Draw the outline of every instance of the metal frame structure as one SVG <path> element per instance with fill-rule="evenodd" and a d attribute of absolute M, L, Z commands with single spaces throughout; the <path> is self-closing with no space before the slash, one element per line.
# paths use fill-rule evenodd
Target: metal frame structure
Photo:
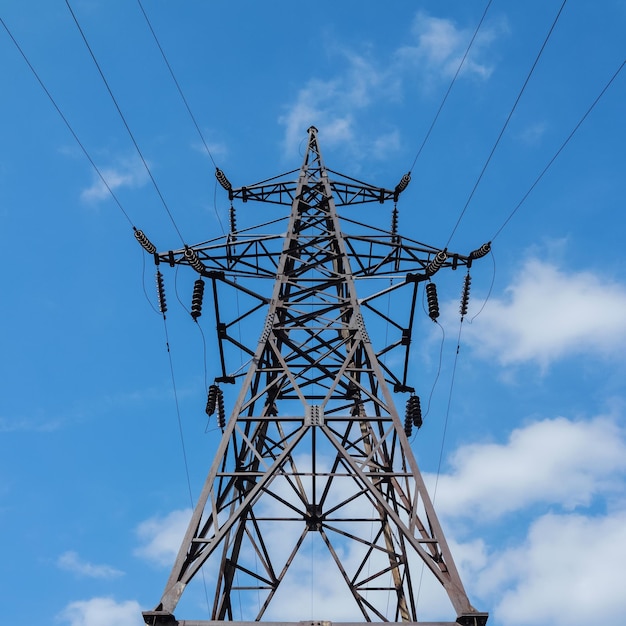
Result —
<path fill-rule="evenodd" d="M 143 614 L 146 624 L 216 625 L 235 621 L 234 598 L 255 598 L 246 603 L 247 624 L 263 620 L 311 532 L 327 549 L 325 562 L 333 564 L 363 622 L 418 622 L 415 565 L 422 563 L 446 590 L 459 625 L 483 626 L 488 618 L 470 604 L 408 441 L 405 426 L 394 405 L 392 392 L 413 392 L 407 381 L 410 342 L 418 286 L 443 268 L 469 267 L 481 253 L 454 254 L 399 236 L 394 226 L 387 232 L 338 216 L 337 207 L 396 200 L 408 181 L 407 175 L 394 190 L 375 187 L 325 168 L 315 128 L 311 126 L 302 168 L 248 187 L 234 188 L 219 169 L 216 175 L 232 200 L 291 206 L 285 233 L 259 234 L 255 228 L 237 232 L 233 222 L 227 237 L 154 255 L 158 264 L 193 266 L 201 281 L 210 281 L 215 308 L 221 373 L 215 384 L 240 384 L 228 421 L 222 422 L 223 435 L 158 607 Z M 173 614 L 186 586 L 210 562 L 213 591 L 210 621 L 177 621 Z M 398 322 L 395 314 L 377 308 L 377 298 L 406 286 L 411 292 L 408 319 Z M 243 319 L 262 311 L 268 312 L 257 345 L 251 348 L 233 331 Z M 219 290 L 228 285 L 251 300 L 247 309 L 226 320 Z M 382 275 L 393 277 L 395 284 L 359 299 L 355 287 L 358 280 Z M 380 320 L 395 332 L 375 350 L 365 325 L 365 314 Z M 227 371 L 227 351 L 234 346 L 250 357 L 247 371 L 232 374 Z M 405 351 L 401 374 L 395 374 L 380 356 L 396 348 Z M 365 233 L 353 236 L 343 232 L 340 222 L 360 226 Z M 271 294 L 258 289 L 260 279 L 273 280 Z M 279 532 L 282 539 L 280 549 L 273 539 Z"/>

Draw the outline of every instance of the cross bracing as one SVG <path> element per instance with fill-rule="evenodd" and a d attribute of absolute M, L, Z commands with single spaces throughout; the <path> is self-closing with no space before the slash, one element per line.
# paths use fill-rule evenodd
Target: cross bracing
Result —
<path fill-rule="evenodd" d="M 455 619 L 464 624 L 485 624 L 486 614 L 478 613 L 470 604 L 422 478 L 391 393 L 413 391 L 407 383 L 410 344 L 418 285 L 445 268 L 470 267 L 478 252 L 463 255 L 441 250 L 380 229 L 371 229 L 353 219 L 341 220 L 336 207 L 397 200 L 401 189 L 381 189 L 326 169 L 319 149 L 316 129 L 312 127 L 301 169 L 254 185 L 233 189 L 220 171 L 221 181 L 232 200 L 267 202 L 292 206 L 288 219 L 267 222 L 259 228 L 230 232 L 226 237 L 154 255 L 158 263 L 191 266 L 213 289 L 221 372 L 216 383 L 237 383 L 239 392 L 223 425 L 222 438 L 157 609 L 143 613 L 147 623 L 176 623 L 174 612 L 187 585 L 203 567 L 212 567 L 211 622 L 235 621 L 243 601 L 247 618 L 257 622 L 267 618 L 307 539 L 314 535 L 325 550 L 324 564 L 331 564 L 362 622 L 418 622 L 417 562 L 441 584 L 448 596 Z M 379 298 L 404 287 L 410 291 L 408 311 L 400 322 L 397 312 L 384 312 L 376 305 Z M 263 311 L 266 315 L 256 346 L 240 338 L 234 330 L 241 321 Z M 227 319 L 218 293 L 228 287 L 247 297 L 248 308 Z M 369 336 L 363 313 L 367 312 L 380 318 L 397 332 L 384 341 Z M 391 276 L 394 282 L 359 299 L 355 285 L 362 277 Z M 247 370 L 229 371 L 227 346 L 234 346 L 250 358 Z M 383 362 L 382 355 L 399 348 L 406 353 L 399 374 Z M 365 232 L 353 236 L 342 230 L 342 221 Z"/>

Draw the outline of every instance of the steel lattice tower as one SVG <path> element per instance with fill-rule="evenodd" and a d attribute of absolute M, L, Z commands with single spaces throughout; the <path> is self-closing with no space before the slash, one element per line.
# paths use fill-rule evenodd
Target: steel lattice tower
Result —
<path fill-rule="evenodd" d="M 440 268 L 467 267 L 487 250 L 486 246 L 464 257 L 402 237 L 396 232 L 397 212 L 390 232 L 356 223 L 367 233 L 351 236 L 342 231 L 337 208 L 371 202 L 396 201 L 410 179 L 407 175 L 394 190 L 375 187 L 326 169 L 320 152 L 316 129 L 311 127 L 301 169 L 248 187 L 233 188 L 220 169 L 215 173 L 232 200 L 264 202 L 291 206 L 286 233 L 260 235 L 253 229 L 237 232 L 232 219 L 230 233 L 224 238 L 155 255 L 156 263 L 191 266 L 199 275 L 194 292 L 196 316 L 206 280 L 213 288 L 221 373 L 209 393 L 209 411 L 223 415 L 222 384 L 239 383 L 239 392 L 227 420 L 217 417 L 224 433 L 160 601 L 155 610 L 143 612 L 146 624 L 214 625 L 235 620 L 234 602 L 245 605 L 248 622 L 262 621 L 311 532 L 325 549 L 324 568 L 331 562 L 363 622 L 418 622 L 416 591 L 419 565 L 440 582 L 449 597 L 457 624 L 482 626 L 488 617 L 471 606 L 407 439 L 407 426 L 394 405 L 392 392 L 412 393 L 407 383 L 408 356 L 418 284 L 427 283 Z M 186 586 L 205 564 L 210 568 L 210 621 L 177 621 L 173 614 Z M 410 290 L 407 321 L 402 324 L 377 308 L 377 297 L 403 287 Z M 268 311 L 257 345 L 251 348 L 233 332 L 239 322 L 255 312 Z M 226 321 L 219 290 L 229 286 L 253 300 L 249 308 Z M 398 336 L 377 347 L 366 331 L 364 313 L 391 324 Z M 395 277 L 395 284 L 359 300 L 354 283 L 381 274 Z M 228 375 L 225 355 L 229 346 L 236 346 L 250 357 L 248 371 Z M 395 348 L 405 351 L 403 373 L 395 375 L 380 356 Z M 274 289 L 262 294 L 262 279 Z"/>

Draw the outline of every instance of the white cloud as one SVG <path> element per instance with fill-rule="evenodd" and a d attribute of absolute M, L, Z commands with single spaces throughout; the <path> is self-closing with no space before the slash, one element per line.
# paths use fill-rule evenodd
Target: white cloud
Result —
<path fill-rule="evenodd" d="M 172 566 L 176 557 L 192 515 L 191 509 L 173 511 L 164 517 L 153 517 L 141 523 L 137 529 L 137 534 L 143 545 L 135 550 L 136 555 L 161 565 Z"/>
<path fill-rule="evenodd" d="M 599 494 L 606 495 L 621 488 L 623 475 L 626 471 L 626 441 L 623 433 L 611 419 L 600 417 L 586 421 L 571 421 L 562 417 L 536 422 L 513 431 L 508 441 L 504 444 L 490 443 L 465 445 L 458 449 L 452 457 L 450 473 L 439 475 L 436 502 L 437 513 L 450 516 L 493 518 L 541 503 L 572 509 L 576 507 L 589 505 L 592 499 Z M 435 482 L 431 475 L 428 480 Z"/>
<path fill-rule="evenodd" d="M 595 516 L 547 514 L 534 522 L 524 543 L 496 555 L 488 563 L 480 577 L 483 595 L 494 598 L 493 619 L 504 626 L 541 626 L 548 624 L 555 626 L 584 626 L 591 624 L 618 623 L 626 611 L 622 566 L 626 556 L 626 511 L 605 515 Z"/>
<path fill-rule="evenodd" d="M 464 337 L 480 354 L 498 359 L 503 365 L 531 361 L 535 361 L 544 368 L 556 359 L 572 354 L 622 355 L 626 344 L 626 286 L 606 279 L 591 272 L 564 272 L 551 263 L 532 258 L 527 260 L 502 298 L 491 298 L 478 318 L 464 329 Z"/>
<path fill-rule="evenodd" d="M 57 617 L 58 621 L 68 623 L 72 626 L 109 626 L 113 624 L 117 626 L 140 626 L 144 624 L 138 602 L 134 601 L 117 602 L 111 598 L 97 597 L 83 601 L 76 601 L 69 604 L 64 609 Z"/>
<path fill-rule="evenodd" d="M 67 551 L 60 556 L 57 561 L 57 565 L 62 569 L 69 571 L 82 576 L 93 578 L 115 578 L 123 575 L 125 573 L 109 565 L 96 565 L 83 560 L 79 556 L 75 551 Z"/>
<path fill-rule="evenodd" d="M 81 192 L 81 200 L 88 202 L 95 202 L 110 198 L 110 190 L 114 192 L 121 187 L 138 188 L 144 185 L 149 179 L 148 174 L 142 162 L 138 159 L 128 159 L 123 161 L 116 167 L 99 168 L 109 188 L 104 183 L 100 177 L 94 173 L 94 180 L 91 186 Z"/>

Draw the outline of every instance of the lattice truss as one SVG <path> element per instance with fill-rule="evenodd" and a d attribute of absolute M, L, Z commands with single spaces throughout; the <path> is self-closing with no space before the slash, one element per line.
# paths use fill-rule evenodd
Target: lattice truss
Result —
<path fill-rule="evenodd" d="M 209 393 L 209 412 L 222 410 L 222 385 L 234 383 L 240 388 L 227 420 L 221 417 L 223 436 L 157 609 L 143 613 L 146 623 L 174 621 L 173 614 L 186 586 L 204 565 L 206 581 L 212 586 L 210 620 L 233 621 L 243 612 L 246 621 L 264 620 L 283 583 L 297 566 L 300 551 L 312 532 L 325 548 L 318 567 L 326 577 L 334 574 L 363 621 L 418 622 L 416 591 L 422 564 L 443 586 L 460 623 L 483 624 L 487 617 L 471 607 L 409 444 L 405 425 L 394 405 L 391 392 L 413 392 L 407 381 L 410 343 L 418 285 L 443 268 L 470 267 L 473 260 L 488 252 L 486 246 L 466 256 L 424 245 L 397 233 L 397 212 L 388 232 L 342 217 L 342 223 L 361 232 L 355 236 L 344 232 L 336 208 L 371 202 L 394 202 L 408 183 L 407 175 L 393 191 L 375 187 L 326 169 L 319 149 L 316 129 L 311 127 L 302 168 L 248 187 L 233 188 L 220 170 L 216 174 L 232 200 L 291 206 L 285 231 L 259 235 L 281 220 L 238 232 L 231 218 L 231 232 L 222 238 L 154 255 L 159 265 L 190 265 L 211 288 L 216 317 L 220 373 Z M 236 331 L 246 319 L 267 312 L 256 347 Z M 385 311 L 377 305 L 381 297 L 403 288 L 410 290 L 405 311 Z M 386 276 L 383 288 L 358 299 L 355 285 L 363 278 Z M 394 332 L 371 341 L 362 314 L 380 320 Z M 225 287 L 239 294 L 246 307 L 229 316 L 225 312 Z M 248 367 L 229 372 L 227 360 L 232 346 L 245 353 Z M 404 353 L 396 375 L 382 356 L 397 348 Z"/>

